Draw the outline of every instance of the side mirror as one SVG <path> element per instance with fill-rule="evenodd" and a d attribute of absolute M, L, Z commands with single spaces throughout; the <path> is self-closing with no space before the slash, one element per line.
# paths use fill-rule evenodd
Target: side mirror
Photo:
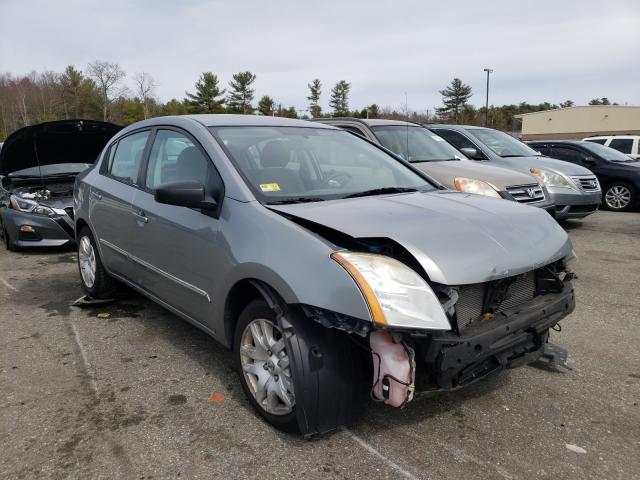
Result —
<path fill-rule="evenodd" d="M 475 148 L 467 147 L 459 149 L 463 154 L 469 158 L 476 160 L 482 160 L 486 158 L 484 155 Z"/>
<path fill-rule="evenodd" d="M 215 199 L 206 197 L 204 185 L 197 181 L 179 181 L 164 184 L 158 187 L 155 191 L 154 197 L 157 203 L 193 208 L 209 211 L 217 209 L 217 203 Z"/>
<path fill-rule="evenodd" d="M 583 157 L 583 162 L 586 164 L 592 165 L 596 163 L 596 161 L 594 157 L 588 155 Z"/>

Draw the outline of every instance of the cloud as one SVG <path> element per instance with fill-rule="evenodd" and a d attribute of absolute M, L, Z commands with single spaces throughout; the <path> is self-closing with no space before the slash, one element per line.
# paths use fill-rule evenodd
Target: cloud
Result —
<path fill-rule="evenodd" d="M 0 28 L 3 38 L 0 49 L 2 69 L 18 75 L 33 70 L 62 70 L 70 63 L 82 68 L 97 58 L 117 62 L 127 71 L 130 83 L 135 72 L 149 71 L 159 83 L 158 94 L 164 100 L 183 97 L 203 71 L 214 71 L 226 85 L 233 73 L 247 69 L 257 74 L 256 95 L 268 94 L 286 106 L 306 107 L 307 83 L 318 76 L 324 84 L 323 103 L 327 106 L 330 88 L 340 79 L 352 82 L 351 105 L 358 108 L 370 103 L 393 106 L 403 106 L 405 91 L 411 108 L 418 110 L 432 109 L 440 104 L 439 91 L 457 76 L 474 88 L 473 104 L 484 104 L 485 67 L 493 67 L 490 101 L 494 104 L 570 100 L 583 104 L 593 97 L 606 96 L 621 103 L 640 104 L 640 63 L 636 52 L 640 41 L 640 4 L 636 0 L 590 1 L 463 1 L 444 3 L 412 0 L 347 2 L 334 0 L 208 1 L 67 1 L 63 2 L 4 0 L 0 6 Z"/>

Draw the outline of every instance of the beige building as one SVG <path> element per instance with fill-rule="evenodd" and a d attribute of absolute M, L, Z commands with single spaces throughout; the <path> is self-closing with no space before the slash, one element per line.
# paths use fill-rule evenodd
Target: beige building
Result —
<path fill-rule="evenodd" d="M 522 120 L 522 140 L 550 139 L 581 139 L 585 137 L 597 135 L 640 135 L 640 106 L 608 106 L 596 105 L 592 106 L 577 106 L 516 115 L 514 117 Z"/>

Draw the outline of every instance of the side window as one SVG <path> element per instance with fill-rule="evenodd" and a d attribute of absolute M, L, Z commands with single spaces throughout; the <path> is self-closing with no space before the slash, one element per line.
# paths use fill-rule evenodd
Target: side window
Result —
<path fill-rule="evenodd" d="M 192 180 L 200 182 L 206 186 L 210 183 L 210 174 L 213 169 L 210 161 L 199 149 L 188 136 L 176 131 L 159 129 L 157 133 L 150 154 L 146 177 L 146 187 L 152 190 L 163 184 L 171 182 Z"/>
<path fill-rule="evenodd" d="M 110 175 L 126 183 L 132 184 L 136 183 L 144 151 L 150 131 L 143 131 L 127 136 L 120 140 L 115 147 L 112 147 L 108 171 Z"/>
<path fill-rule="evenodd" d="M 606 143 L 607 139 L 608 138 L 604 138 L 600 139 L 585 139 L 586 141 L 596 143 L 603 145 Z"/>
<path fill-rule="evenodd" d="M 563 147 L 553 146 L 552 150 L 551 157 L 562 160 L 577 164 L 582 164 L 583 154 L 576 150 L 568 148 Z"/>
<path fill-rule="evenodd" d="M 457 132 L 449 130 L 440 129 L 436 129 L 435 132 L 442 137 L 459 150 L 463 148 L 477 148 L 472 142 L 463 135 Z"/>
<path fill-rule="evenodd" d="M 532 144 L 534 145 L 529 145 L 530 147 L 539 152 L 543 155 L 550 156 L 550 149 L 548 145 L 540 144 L 541 145 Z"/>
<path fill-rule="evenodd" d="M 610 148 L 613 148 L 623 153 L 627 154 L 631 154 L 632 152 L 633 139 L 613 139 L 609 145 Z"/>

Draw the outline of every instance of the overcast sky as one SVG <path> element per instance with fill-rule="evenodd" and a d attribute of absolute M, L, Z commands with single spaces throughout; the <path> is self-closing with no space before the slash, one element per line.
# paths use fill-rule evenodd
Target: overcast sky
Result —
<path fill-rule="evenodd" d="M 491 79 L 490 104 L 572 100 L 583 105 L 591 98 L 605 96 L 620 103 L 640 105 L 640 0 L 554 1 L 403 1 L 263 0 L 201 1 L 45 0 L 0 0 L 0 71 L 23 74 L 33 70 L 63 70 L 69 63 L 83 69 L 90 60 L 101 59 L 119 63 L 128 74 L 128 83 L 135 72 L 150 72 L 159 84 L 157 93 L 162 101 L 183 97 L 185 90 L 191 90 L 201 71 L 214 71 L 226 85 L 234 72 L 249 70 L 256 74 L 256 98 L 266 93 L 288 107 L 306 108 L 307 83 L 318 76 L 323 84 L 322 104 L 326 107 L 331 87 L 340 79 L 351 82 L 350 106 L 357 109 L 374 102 L 382 106 L 403 107 L 406 92 L 410 109 L 422 111 L 441 105 L 439 92 L 456 76 L 473 87 L 472 104 L 484 105 L 486 66 L 495 69 Z"/>

